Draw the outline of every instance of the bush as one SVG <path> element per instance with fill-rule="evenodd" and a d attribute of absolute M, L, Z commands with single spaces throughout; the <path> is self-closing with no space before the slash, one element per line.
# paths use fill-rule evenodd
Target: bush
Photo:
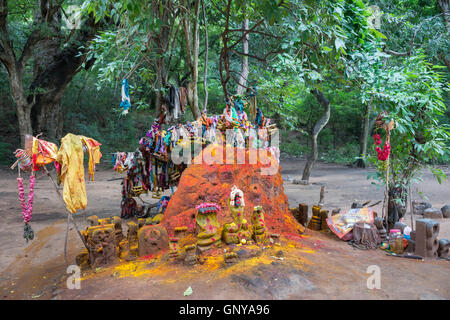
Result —
<path fill-rule="evenodd" d="M 12 164 L 15 160 L 16 159 L 13 154 L 14 150 L 14 147 L 9 143 L 0 141 L 0 154 L 2 154 L 2 157 L 0 157 L 0 165 L 12 165 Z"/>
<path fill-rule="evenodd" d="M 330 149 L 324 152 L 319 155 L 319 160 L 330 163 L 335 163 L 344 164 L 353 163 L 359 155 L 359 145 L 355 143 L 347 143 L 345 146 L 339 147 L 334 150 Z"/>

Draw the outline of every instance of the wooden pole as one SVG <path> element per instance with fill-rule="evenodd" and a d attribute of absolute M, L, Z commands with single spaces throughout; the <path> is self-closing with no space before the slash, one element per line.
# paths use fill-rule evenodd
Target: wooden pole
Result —
<path fill-rule="evenodd" d="M 390 154 L 386 160 L 385 180 L 385 195 L 384 199 L 383 206 L 382 214 L 385 218 L 387 230 L 389 231 L 388 216 L 389 193 L 389 178 L 390 158 Z M 395 124 L 393 121 L 392 121 L 387 124 L 383 126 L 387 134 L 386 141 L 390 146 L 390 131 L 394 128 Z"/>
<path fill-rule="evenodd" d="M 407 187 L 409 188 L 409 198 L 411 218 L 411 229 L 414 230 L 414 219 L 413 214 L 414 216 L 412 201 L 412 197 L 411 186 Z"/>
<path fill-rule="evenodd" d="M 325 205 L 324 204 L 324 198 L 325 190 L 325 186 L 322 186 L 320 192 L 320 197 L 318 205 L 321 206 Z"/>
<path fill-rule="evenodd" d="M 89 251 L 89 249 L 86 243 L 84 238 L 79 230 L 75 220 L 72 214 L 67 208 L 65 204 L 64 200 L 59 190 L 58 189 L 56 184 L 45 166 L 43 166 L 44 170 L 49 177 L 53 184 L 57 193 L 65 208 L 68 214 L 69 215 L 68 220 L 71 218 L 75 228 L 79 236 L 87 250 Z"/>

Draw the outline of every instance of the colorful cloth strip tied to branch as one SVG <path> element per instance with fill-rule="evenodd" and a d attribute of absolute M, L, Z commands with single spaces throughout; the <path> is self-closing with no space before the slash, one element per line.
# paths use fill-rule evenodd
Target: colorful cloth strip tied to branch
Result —
<path fill-rule="evenodd" d="M 186 167 L 187 163 L 175 164 L 171 161 L 171 154 L 176 147 L 189 148 L 194 144 L 201 144 L 203 149 L 208 142 L 227 143 L 234 143 L 236 147 L 242 147 L 265 148 L 275 159 L 279 160 L 279 149 L 275 146 L 269 147 L 270 136 L 276 129 L 276 124 L 270 124 L 271 120 L 264 117 L 261 110 L 256 108 L 256 89 L 251 96 L 251 100 L 247 102 L 242 96 L 231 97 L 221 115 L 208 116 L 204 111 L 196 121 L 173 125 L 167 129 L 162 128 L 166 118 L 164 111 L 153 123 L 145 136 L 139 140 L 140 147 L 134 152 L 117 152 L 113 156 L 114 171 L 121 173 L 126 171 L 128 176 L 124 179 L 122 193 L 122 211 L 124 217 L 129 215 L 136 203 L 130 199 L 153 190 L 153 198 L 158 199 L 162 198 L 160 192 L 173 187 L 177 185 L 183 171 Z M 254 124 L 250 122 L 244 110 L 248 105 Z M 226 137 L 227 129 L 233 130 L 233 137 Z"/>

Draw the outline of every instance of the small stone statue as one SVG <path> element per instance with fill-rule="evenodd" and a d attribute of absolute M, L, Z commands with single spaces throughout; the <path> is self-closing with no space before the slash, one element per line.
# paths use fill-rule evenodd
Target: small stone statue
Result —
<path fill-rule="evenodd" d="M 312 208 L 312 212 L 313 214 L 309 223 L 307 227 L 312 230 L 319 231 L 322 229 L 322 221 L 320 212 L 321 210 L 321 206 L 313 206 Z"/>
<path fill-rule="evenodd" d="M 187 245 L 184 247 L 185 251 L 185 257 L 184 262 L 188 265 L 195 265 L 197 261 L 196 260 L 196 254 L 195 252 L 196 246 L 192 244 L 191 245 Z"/>
<path fill-rule="evenodd" d="M 217 219 L 217 214 L 220 210 L 220 206 L 214 203 L 202 203 L 195 208 L 198 210 L 196 219 L 197 239 L 197 249 L 200 251 L 208 250 L 212 247 L 218 246 L 221 242 L 220 232 L 219 234 L 220 225 Z"/>
<path fill-rule="evenodd" d="M 154 255 L 168 248 L 169 244 L 168 236 L 167 232 L 165 228 L 160 226 L 154 226 L 146 225 L 139 229 L 138 234 L 138 252 L 140 256 Z"/>
<path fill-rule="evenodd" d="M 114 225 L 112 223 L 107 225 L 95 226 L 87 228 L 87 243 L 89 254 L 89 262 L 90 266 L 94 268 L 112 263 L 116 261 L 117 256 L 117 252 L 116 248 L 115 239 Z"/>
<path fill-rule="evenodd" d="M 244 212 L 245 206 L 243 192 L 233 185 L 228 202 L 228 206 L 232 214 L 233 218 L 233 222 L 225 224 L 223 229 L 222 236 L 223 239 L 226 244 L 240 244 L 244 239 L 244 243 L 251 239 L 251 234 L 249 234 L 249 227 L 247 222 L 244 218 Z"/>
<path fill-rule="evenodd" d="M 264 219 L 264 211 L 262 207 L 263 206 L 255 206 L 254 209 L 251 220 L 253 228 L 253 235 L 255 242 L 259 245 L 267 243 L 268 239 L 267 227 L 266 227 Z"/>
<path fill-rule="evenodd" d="M 178 243 L 180 239 L 178 238 L 173 237 L 169 238 L 169 248 L 170 250 L 169 255 L 172 261 L 174 261 L 178 258 L 180 253 L 179 250 L 179 245 Z"/>

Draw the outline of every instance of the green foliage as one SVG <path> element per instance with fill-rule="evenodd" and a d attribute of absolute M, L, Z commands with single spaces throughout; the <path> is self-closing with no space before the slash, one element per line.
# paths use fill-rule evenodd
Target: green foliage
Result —
<path fill-rule="evenodd" d="M 101 150 L 104 155 L 103 161 L 111 159 L 110 153 L 118 151 L 134 151 L 140 138 L 144 136 L 153 121 L 153 117 L 150 111 L 139 111 L 135 110 L 126 117 L 122 116 L 119 106 L 120 100 L 120 87 L 104 88 L 103 86 L 100 90 L 100 94 L 95 88 L 95 84 L 97 79 L 96 75 L 89 72 L 81 72 L 75 78 L 69 87 L 63 100 L 64 112 L 64 132 L 70 132 L 91 137 L 101 142 L 102 146 Z"/>
<path fill-rule="evenodd" d="M 395 120 L 396 127 L 391 134 L 391 157 L 390 155 L 392 184 L 396 185 L 407 186 L 423 167 L 448 156 L 449 125 L 438 122 L 439 117 L 444 115 L 446 107 L 443 101 L 443 92 L 448 89 L 444 86 L 442 73 L 438 72 L 440 68 L 427 62 L 424 54 L 420 54 L 407 58 L 402 65 L 387 67 L 377 73 L 376 81 L 371 81 L 366 88 L 364 99 L 368 100 L 369 96 L 376 99 L 376 110 L 387 112 L 386 121 Z M 443 177 L 441 171 L 434 169 L 432 171 L 440 183 Z"/>
<path fill-rule="evenodd" d="M 0 158 L 0 165 L 11 165 L 14 160 L 14 157 L 11 152 L 13 148 L 11 144 L 6 142 L 0 141 L 0 154 L 5 155 L 5 156 Z"/>
<path fill-rule="evenodd" d="M 389 111 L 389 118 L 396 121 L 397 127 L 392 133 L 392 181 L 397 184 L 410 184 L 424 167 L 430 166 L 439 180 L 444 177 L 432 165 L 450 162 L 448 76 L 448 69 L 440 67 L 449 57 L 450 42 L 436 1 L 412 0 L 391 1 L 333 0 L 315 1 L 305 0 L 232 0 L 230 9 L 229 29 L 241 29 L 243 19 L 250 19 L 250 27 L 263 18 L 263 22 L 250 36 L 248 53 L 265 59 L 249 58 L 250 73 L 247 85 L 258 87 L 257 103 L 267 117 L 272 118 L 282 130 L 280 150 L 289 154 L 304 156 L 309 150 L 308 136 L 323 110 L 310 90 L 318 87 L 331 102 L 331 118 L 319 136 L 319 160 L 339 163 L 352 162 L 358 156 L 362 117 L 367 103 L 372 100 L 374 109 L 371 119 L 380 111 Z M 90 44 L 88 60 L 95 59 L 93 67 L 76 75 L 66 91 L 63 99 L 64 131 L 92 136 L 103 144 L 102 151 L 108 160 L 110 151 L 132 151 L 153 122 L 155 101 L 159 88 L 157 74 L 162 64 L 167 75 L 167 82 L 178 85 L 190 80 L 182 25 L 183 1 L 109 0 L 74 0 L 64 2 L 64 8 L 72 4 L 81 4 L 85 14 L 93 14 L 97 21 L 103 20 L 106 26 Z M 203 101 L 203 63 L 205 48 L 203 32 L 207 30 L 209 39 L 208 72 L 208 114 L 221 114 L 225 102 L 219 74 L 219 57 L 223 43 L 221 36 L 226 22 L 225 13 L 227 1 L 204 0 L 208 24 L 200 23 L 199 101 Z M 29 34 L 37 27 L 31 23 L 37 1 L 14 0 L 8 2 L 9 11 L 8 24 L 15 49 L 23 47 Z M 13 159 L 12 152 L 19 144 L 15 111 L 11 108 L 10 89 L 3 85 L 0 89 L 2 99 L 0 124 L 2 163 L 9 164 Z M 120 82 L 126 75 L 129 79 L 132 108 L 126 117 L 120 115 Z M 371 13 L 367 5 L 377 5 L 382 10 L 381 29 L 373 29 L 367 20 Z M 230 52 L 230 72 L 236 76 L 241 70 L 242 56 Z M 406 53 L 410 48 L 411 38 L 418 29 L 410 55 L 395 57 L 385 53 L 383 48 Z M 368 159 L 377 165 L 372 140 L 369 136 Z M 26 88 L 31 81 L 33 66 L 31 59 L 25 74 Z M 163 49 L 163 29 L 170 27 L 168 47 Z M 171 5 L 169 24 L 164 23 L 165 5 Z M 8 83 L 6 69 L 0 69 L 0 82 Z M 241 38 L 241 32 L 233 32 L 232 41 Z M 194 120 L 188 111 L 181 121 Z M 45 24 L 38 27 L 43 34 L 49 31 Z M 61 35 L 67 36 L 70 32 L 66 29 Z M 234 82 L 227 89 L 237 88 Z M 240 52 L 240 43 L 235 49 Z"/>
<path fill-rule="evenodd" d="M 342 146 L 323 152 L 319 157 L 319 159 L 325 162 L 331 163 L 346 164 L 353 163 L 358 155 L 359 149 L 359 145 L 356 143 L 349 143 Z"/>

